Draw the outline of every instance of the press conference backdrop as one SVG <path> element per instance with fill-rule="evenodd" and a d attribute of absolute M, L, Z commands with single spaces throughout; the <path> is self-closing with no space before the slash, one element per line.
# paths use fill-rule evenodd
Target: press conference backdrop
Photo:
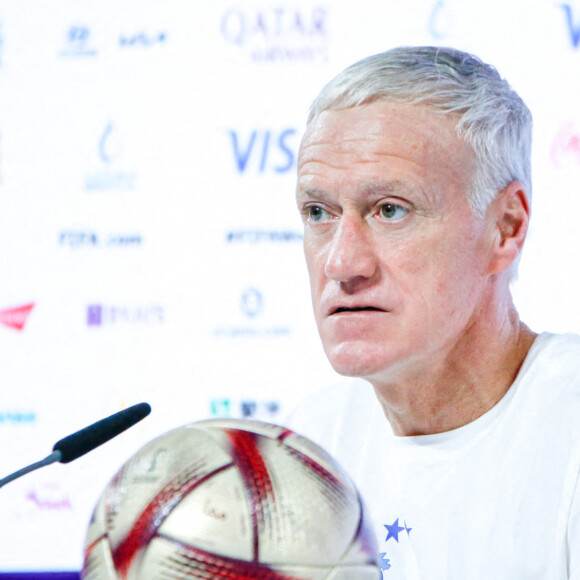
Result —
<path fill-rule="evenodd" d="M 310 391 L 345 379 L 334 374 L 323 355 L 314 326 L 301 245 L 302 228 L 293 202 L 296 156 L 308 105 L 324 82 L 358 58 L 401 44 L 443 44 L 470 51 L 495 64 L 530 105 L 535 117 L 533 221 L 514 294 L 523 317 L 534 330 L 580 331 L 580 227 L 580 0 L 362 0 L 352 1 L 161 0 L 3 0 L 0 9 L 0 476 L 49 454 L 56 439 L 136 402 L 149 401 L 154 413 L 130 431 L 74 463 L 47 467 L 0 489 L 0 571 L 80 570 L 83 538 L 94 502 L 113 473 L 137 448 L 160 433 L 190 421 L 217 416 L 254 417 L 276 422 Z"/>

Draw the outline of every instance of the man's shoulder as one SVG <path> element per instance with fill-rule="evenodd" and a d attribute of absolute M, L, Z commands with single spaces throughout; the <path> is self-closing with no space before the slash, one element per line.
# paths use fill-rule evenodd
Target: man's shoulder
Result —
<path fill-rule="evenodd" d="M 525 375 L 532 379 L 548 381 L 554 381 L 554 385 L 577 385 L 580 389 L 580 335 L 570 333 L 564 334 L 556 334 L 545 332 L 538 336 L 530 351 L 522 369 Z"/>
<path fill-rule="evenodd" d="M 357 424 L 367 422 L 374 414 L 382 412 L 371 384 L 359 379 L 352 379 L 329 385 L 314 392 L 298 404 L 286 418 L 284 424 L 295 431 L 304 435 L 325 446 L 332 440 L 342 438 L 345 432 L 355 433 L 358 431 Z"/>
<path fill-rule="evenodd" d="M 511 418 L 523 428 L 539 428 L 552 432 L 555 437 L 558 433 L 570 440 L 580 437 L 580 381 L 580 336 L 573 334 L 562 334 L 542 333 L 537 338 L 525 361 L 515 385 L 516 389 L 512 407 L 514 413 L 520 418 L 516 420 L 512 413 Z"/>
<path fill-rule="evenodd" d="M 578 354 L 580 351 L 580 334 L 572 333 L 562 333 L 542 332 L 537 336 L 536 341 L 541 351 L 551 356 L 565 356 L 571 354 Z"/>

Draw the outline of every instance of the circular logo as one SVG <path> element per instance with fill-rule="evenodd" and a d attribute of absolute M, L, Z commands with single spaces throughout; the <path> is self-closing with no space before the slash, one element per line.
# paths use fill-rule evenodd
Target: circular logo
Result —
<path fill-rule="evenodd" d="M 242 293 L 241 300 L 241 310 L 247 317 L 252 318 L 256 317 L 263 310 L 263 297 L 260 291 L 255 288 L 248 288 Z"/>

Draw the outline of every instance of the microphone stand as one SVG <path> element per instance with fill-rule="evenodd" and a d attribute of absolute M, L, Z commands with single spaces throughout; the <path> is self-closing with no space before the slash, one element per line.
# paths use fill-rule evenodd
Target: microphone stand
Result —
<path fill-rule="evenodd" d="M 147 403 L 140 403 L 105 418 L 58 441 L 53 447 L 53 452 L 42 460 L 32 464 L 0 480 L 0 488 L 12 481 L 32 471 L 56 462 L 68 463 L 87 453 L 118 435 L 141 420 L 150 413 L 152 407 Z"/>
<path fill-rule="evenodd" d="M 60 461 L 62 454 L 60 450 L 57 450 L 52 453 L 42 460 L 34 463 L 15 472 L 10 475 L 0 479 L 0 488 L 12 481 L 19 478 L 24 475 L 40 468 L 51 464 Z"/>

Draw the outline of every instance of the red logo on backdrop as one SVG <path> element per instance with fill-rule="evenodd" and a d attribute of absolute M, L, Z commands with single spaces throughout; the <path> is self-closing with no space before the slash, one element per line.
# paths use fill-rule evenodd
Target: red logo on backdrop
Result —
<path fill-rule="evenodd" d="M 580 164 L 580 132 L 575 126 L 573 122 L 569 122 L 559 131 L 552 145 L 551 154 L 552 161 L 556 166 L 560 166 L 565 163 L 571 161 Z"/>
<path fill-rule="evenodd" d="M 20 306 L 8 308 L 0 310 L 0 324 L 19 331 L 23 330 L 29 316 L 35 304 L 34 303 L 30 303 Z"/>

